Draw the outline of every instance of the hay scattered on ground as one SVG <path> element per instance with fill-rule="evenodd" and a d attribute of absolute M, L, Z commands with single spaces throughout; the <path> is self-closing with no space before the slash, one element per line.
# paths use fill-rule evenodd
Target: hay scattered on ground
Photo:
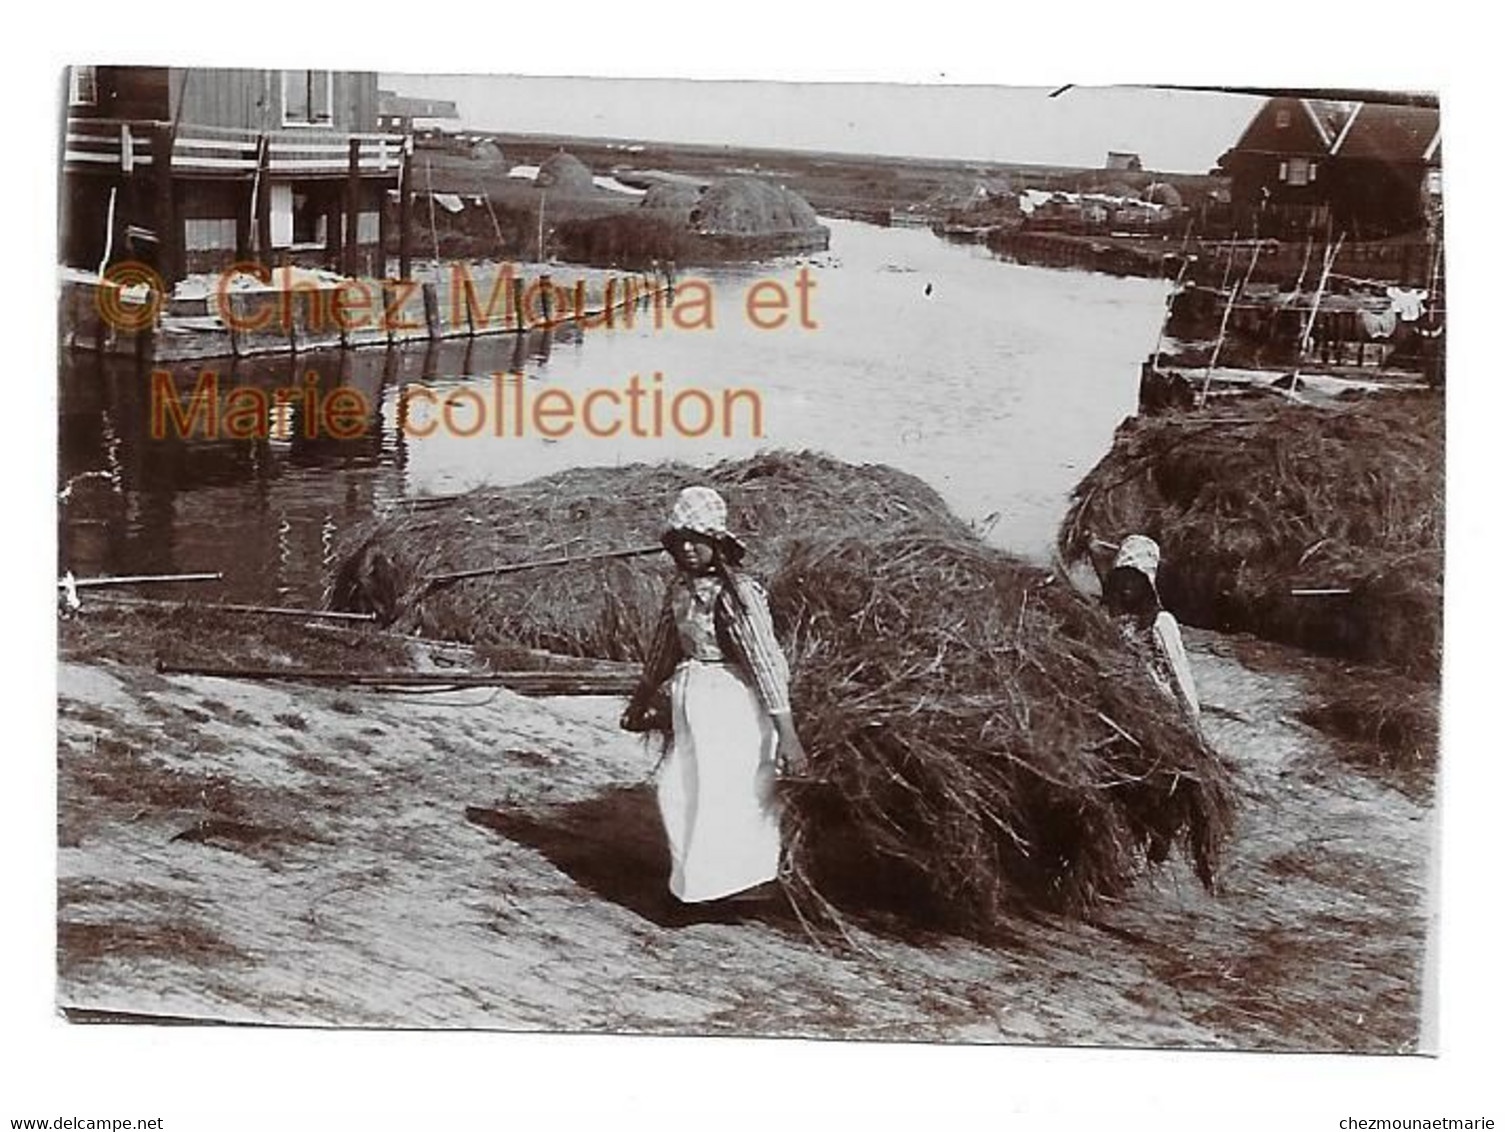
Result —
<path fill-rule="evenodd" d="M 780 562 L 782 547 L 792 537 L 815 529 L 852 525 L 874 530 L 900 522 L 921 522 L 941 530 L 966 531 L 933 489 L 912 476 L 881 465 L 851 465 L 812 453 L 771 452 L 702 469 L 675 463 L 574 469 L 513 487 L 483 489 L 431 505 L 420 502 L 355 533 L 342 547 L 330 600 L 334 609 L 377 613 L 384 623 L 408 633 L 478 644 L 521 644 L 571 655 L 620 660 L 641 660 L 657 617 L 670 564 L 666 555 L 577 565 L 465 581 L 430 592 L 424 580 L 427 575 L 497 564 L 585 554 L 657 542 L 677 491 L 690 484 L 707 483 L 720 489 L 729 502 L 731 527 L 749 542 L 748 570 L 765 576 Z"/>
<path fill-rule="evenodd" d="M 812 778 L 789 786 L 795 900 L 807 911 L 827 907 L 891 908 L 909 922 L 987 935 L 1010 908 L 1079 912 L 1121 895 L 1138 876 L 1179 846 L 1209 887 L 1229 824 L 1232 795 L 1226 768 L 1191 729 L 1176 705 L 1151 685 L 1144 666 L 1101 612 L 1060 578 L 994 551 L 970 535 L 915 529 L 818 537 L 794 545 L 770 589 L 777 618 L 793 627 L 796 711 L 812 761 Z"/>
<path fill-rule="evenodd" d="M 1197 415 L 1131 419 L 1121 426 L 1110 452 L 1078 486 L 1059 541 L 1066 561 L 1093 560 L 1101 569 L 1115 544 L 1131 532 L 1148 533 L 1163 546 L 1160 591 L 1167 607 L 1191 625 L 1238 631 L 1435 680 L 1440 672 L 1442 627 L 1443 497 L 1443 401 L 1436 393 L 1390 395 L 1334 406 L 1244 406 L 1236 423 L 1217 424 Z M 1300 590 L 1347 591 L 1301 595 Z"/>
<path fill-rule="evenodd" d="M 1417 799 L 1431 796 L 1440 737 L 1439 698 L 1436 686 L 1378 671 L 1355 669 L 1338 679 L 1329 677 L 1317 692 L 1313 702 L 1299 713 L 1301 720 L 1342 742 L 1334 747 L 1339 756 Z"/>

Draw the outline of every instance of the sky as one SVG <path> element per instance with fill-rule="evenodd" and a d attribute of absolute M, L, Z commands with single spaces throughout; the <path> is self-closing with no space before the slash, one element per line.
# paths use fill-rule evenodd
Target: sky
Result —
<path fill-rule="evenodd" d="M 407 95 L 455 100 L 460 116 L 459 129 L 737 145 L 1017 163 L 1101 166 L 1109 149 L 1139 153 L 1146 169 L 1205 173 L 1237 139 L 1261 101 L 1247 96 L 1123 87 L 1075 87 L 1052 99 L 1048 88 L 880 84 L 748 82 L 382 74 L 381 86 Z"/>

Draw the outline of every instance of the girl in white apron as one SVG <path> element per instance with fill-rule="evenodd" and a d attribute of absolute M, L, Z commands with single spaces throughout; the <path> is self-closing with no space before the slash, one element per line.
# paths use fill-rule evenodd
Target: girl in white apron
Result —
<path fill-rule="evenodd" d="M 1103 585 L 1104 602 L 1125 636 L 1148 661 L 1150 676 L 1163 693 L 1179 703 L 1195 727 L 1200 731 L 1200 702 L 1176 618 L 1162 607 L 1156 582 L 1160 557 L 1159 545 L 1147 536 L 1136 534 L 1123 540 Z"/>
<path fill-rule="evenodd" d="M 657 781 L 657 796 L 671 855 L 670 893 L 680 902 L 695 905 L 732 896 L 777 879 L 781 852 L 780 819 L 774 784 L 780 771 L 802 772 L 806 759 L 789 710 L 789 667 L 775 637 L 764 591 L 755 580 L 736 571 L 745 547 L 727 530 L 727 506 L 719 494 L 709 487 L 690 487 L 677 498 L 663 540 L 677 563 L 639 685 L 622 719 L 630 730 L 664 729 L 669 720 L 652 721 L 653 703 L 667 679 L 673 733 Z"/>

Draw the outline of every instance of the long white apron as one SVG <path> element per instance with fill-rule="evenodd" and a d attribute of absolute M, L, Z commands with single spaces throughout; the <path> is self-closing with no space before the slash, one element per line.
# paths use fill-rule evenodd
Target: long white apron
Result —
<path fill-rule="evenodd" d="M 707 901 L 731 895 L 776 878 L 780 853 L 779 813 L 775 794 L 777 733 L 754 688 L 729 664 L 686 660 L 677 667 L 671 683 L 673 734 L 671 749 L 659 771 L 657 794 L 672 859 L 670 893 L 683 902 Z"/>

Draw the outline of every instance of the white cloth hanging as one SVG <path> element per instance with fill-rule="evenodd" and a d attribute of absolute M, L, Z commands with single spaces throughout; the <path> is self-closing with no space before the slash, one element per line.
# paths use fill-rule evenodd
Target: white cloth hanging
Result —
<path fill-rule="evenodd" d="M 1408 322 L 1416 321 L 1422 315 L 1422 307 L 1428 296 L 1428 291 L 1423 288 L 1403 288 L 1391 286 L 1385 291 L 1391 302 L 1391 310 L 1395 312 L 1401 321 Z"/>

